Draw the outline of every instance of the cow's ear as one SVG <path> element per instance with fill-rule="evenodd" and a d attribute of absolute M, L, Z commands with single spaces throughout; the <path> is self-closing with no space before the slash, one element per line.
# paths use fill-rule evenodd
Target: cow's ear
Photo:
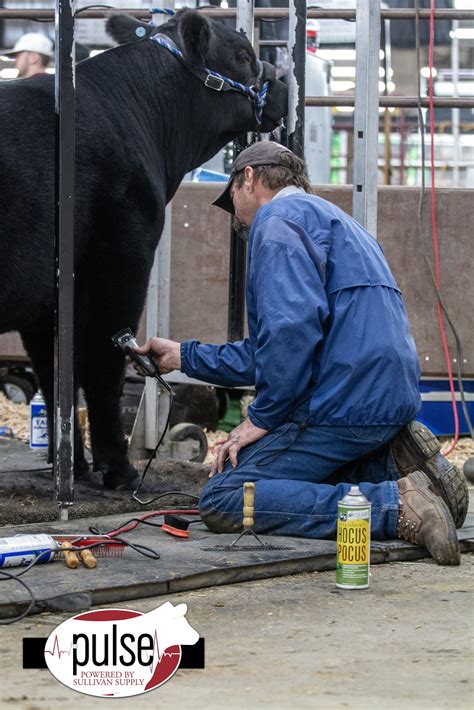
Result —
<path fill-rule="evenodd" d="M 106 23 L 106 32 L 119 44 L 125 44 L 151 35 L 156 29 L 156 27 L 140 21 L 130 16 L 121 14 L 117 14 L 110 16 Z"/>
<path fill-rule="evenodd" d="M 186 57 L 195 64 L 204 64 L 209 47 L 211 32 L 210 22 L 199 12 L 191 9 L 187 9 L 177 13 L 179 32 L 181 38 L 182 48 Z"/>

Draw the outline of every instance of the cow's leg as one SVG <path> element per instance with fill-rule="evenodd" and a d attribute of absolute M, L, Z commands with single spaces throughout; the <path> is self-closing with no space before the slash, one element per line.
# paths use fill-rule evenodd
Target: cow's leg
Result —
<path fill-rule="evenodd" d="M 107 334 L 88 332 L 83 341 L 87 348 L 81 353 L 80 382 L 86 396 L 90 426 L 92 450 L 95 470 L 103 471 L 104 487 L 116 489 L 135 489 L 138 483 L 138 475 L 129 462 L 127 454 L 127 444 L 124 433 L 120 407 L 120 401 L 124 379 L 124 357 L 113 345 L 110 339 L 111 332 L 107 329 Z"/>
<path fill-rule="evenodd" d="M 118 209 L 123 217 L 123 223 L 117 223 L 117 214 L 111 214 L 111 221 L 118 226 L 115 232 L 97 241 L 98 254 L 93 254 L 88 258 L 87 272 L 82 278 L 87 287 L 80 290 L 85 303 L 76 302 L 77 314 L 76 322 L 79 326 L 81 347 L 79 364 L 79 383 L 84 390 L 88 408 L 94 469 L 102 471 L 104 483 L 106 488 L 135 490 L 139 480 L 137 473 L 129 461 L 120 407 L 124 378 L 124 354 L 114 346 L 111 339 L 114 334 L 129 326 L 135 333 L 145 300 L 149 273 L 153 261 L 156 244 L 149 238 L 147 244 L 144 235 L 161 233 L 162 222 L 154 224 L 144 223 L 138 231 L 136 220 L 129 225 L 127 219 L 133 208 L 123 213 L 123 205 L 119 205 Z"/>
<path fill-rule="evenodd" d="M 54 343 L 53 338 L 53 329 L 51 324 L 47 324 L 41 329 L 21 333 L 24 346 L 30 357 L 44 397 L 48 414 L 48 433 L 49 439 L 48 462 L 52 464 L 53 458 L 53 409 L 54 405 L 53 362 Z M 75 415 L 74 420 L 74 472 L 75 480 L 87 479 L 89 467 L 84 456 L 84 448 L 80 428 Z"/>

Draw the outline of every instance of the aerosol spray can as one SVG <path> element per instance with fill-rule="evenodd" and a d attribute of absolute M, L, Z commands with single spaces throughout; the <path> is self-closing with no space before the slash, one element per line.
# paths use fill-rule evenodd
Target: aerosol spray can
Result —
<path fill-rule="evenodd" d="M 48 427 L 46 406 L 41 392 L 39 389 L 38 391 L 30 402 L 30 449 L 43 449 L 48 447 Z"/>
<path fill-rule="evenodd" d="M 360 491 L 358 486 L 351 486 L 350 490 L 338 504 L 337 535 L 337 553 L 336 586 L 345 589 L 361 589 L 368 588 L 369 584 L 370 554 L 370 532 L 371 504 Z"/>
<path fill-rule="evenodd" d="M 51 561 L 55 553 L 59 548 L 58 544 L 51 536 L 44 534 L 22 534 L 11 537 L 0 538 L 0 567 L 11 567 L 23 565 L 27 565 L 40 555 L 42 555 L 38 563 L 45 563 Z"/>

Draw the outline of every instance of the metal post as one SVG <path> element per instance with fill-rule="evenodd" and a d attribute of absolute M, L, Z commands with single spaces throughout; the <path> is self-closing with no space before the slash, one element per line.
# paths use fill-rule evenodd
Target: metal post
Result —
<path fill-rule="evenodd" d="M 68 507 L 73 504 L 74 426 L 74 375 L 73 371 L 74 321 L 74 174 L 75 152 L 75 81 L 74 58 L 74 20 L 75 2 L 70 0 L 56 0 L 55 99 L 56 129 L 56 219 L 55 242 L 56 270 L 55 301 L 54 380 L 54 453 L 53 462 L 55 498 L 59 506 L 60 520 L 68 520 Z"/>
<path fill-rule="evenodd" d="M 460 151 L 460 109 L 454 107 L 451 114 L 452 118 L 453 161 L 452 184 L 453 187 L 459 187 L 459 173 Z M 453 97 L 459 97 L 459 40 L 457 36 L 457 30 L 460 24 L 456 19 L 452 24 L 452 38 L 451 57 L 452 69 Z"/>
<path fill-rule="evenodd" d="M 252 45 L 254 41 L 254 0 L 237 0 L 237 7 L 236 30 L 244 34 Z"/>
<path fill-rule="evenodd" d="M 391 152 L 391 133 L 392 123 L 390 110 L 386 106 L 384 114 L 384 185 L 390 185 L 392 181 Z M 390 56 L 390 20 L 384 20 L 381 25 L 382 39 L 382 44 L 384 52 L 383 60 L 384 80 L 384 95 L 388 96 L 388 84 L 391 79 L 390 74 L 391 65 Z"/>
<path fill-rule="evenodd" d="M 304 158 L 305 81 L 306 45 L 306 0 L 291 0 L 289 4 L 289 35 L 288 48 L 289 60 L 288 83 L 288 109 L 287 146 L 300 157 Z"/>
<path fill-rule="evenodd" d="M 238 231 L 231 226 L 230 245 L 229 268 L 228 322 L 228 340 L 233 341 L 242 339 L 244 335 L 245 311 L 246 263 L 246 243 L 240 236 Z M 236 29 L 245 35 L 252 45 L 254 41 L 254 0 L 237 0 L 237 10 Z M 238 153 L 248 142 L 244 137 L 243 142 L 234 142 L 234 159 Z"/>
<path fill-rule="evenodd" d="M 377 226 L 378 142 L 379 114 L 378 70 L 379 66 L 380 34 L 381 27 L 380 12 L 380 0 L 358 0 L 356 19 L 356 76 L 354 126 L 353 210 L 353 217 L 370 232 L 375 235 Z"/>
<path fill-rule="evenodd" d="M 167 204 L 165 211 L 165 220 L 163 230 L 155 256 L 154 262 L 150 276 L 147 298 L 146 331 L 147 339 L 158 335 L 164 338 L 170 338 L 170 283 L 171 261 L 171 204 Z M 167 401 L 169 396 L 164 394 L 159 390 L 157 381 L 153 378 L 145 378 L 145 448 L 154 449 L 157 442 L 157 434 L 164 426 L 163 418 L 167 413 Z M 155 25 L 160 25 L 169 21 L 169 16 L 156 13 L 151 16 Z M 154 3 L 155 7 L 174 8 L 174 0 L 160 0 Z"/>

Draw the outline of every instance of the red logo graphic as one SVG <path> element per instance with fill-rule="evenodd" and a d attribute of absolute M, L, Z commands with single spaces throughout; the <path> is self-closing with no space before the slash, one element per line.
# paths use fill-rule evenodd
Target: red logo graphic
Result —
<path fill-rule="evenodd" d="M 110 609 L 87 612 L 68 619 L 55 629 L 48 638 L 45 649 L 45 658 L 49 669 L 56 678 L 71 688 L 90 695 L 106 697 L 124 697 L 147 692 L 165 683 L 178 669 L 181 659 L 181 645 L 194 645 L 200 636 L 190 625 L 185 617 L 187 607 L 183 604 L 175 607 L 167 602 L 156 609 L 146 614 L 132 610 Z"/>

